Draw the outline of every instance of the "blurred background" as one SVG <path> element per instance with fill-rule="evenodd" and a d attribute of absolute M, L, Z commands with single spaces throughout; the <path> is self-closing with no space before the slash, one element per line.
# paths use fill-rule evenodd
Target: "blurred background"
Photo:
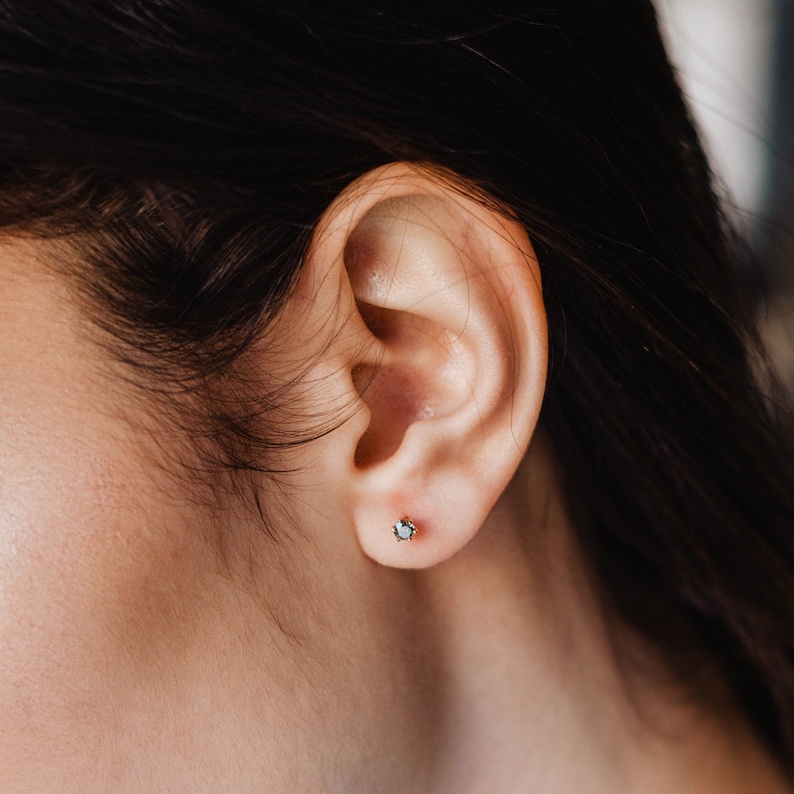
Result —
<path fill-rule="evenodd" d="M 794 0 L 655 0 L 668 48 L 698 123 L 720 187 L 735 222 L 751 246 L 752 262 L 745 281 L 758 305 L 758 320 L 778 376 L 794 395 Z"/>

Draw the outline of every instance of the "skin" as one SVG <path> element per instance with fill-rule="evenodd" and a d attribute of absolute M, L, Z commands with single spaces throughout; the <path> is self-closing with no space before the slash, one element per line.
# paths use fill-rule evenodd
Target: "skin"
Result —
<path fill-rule="evenodd" d="M 431 567 L 413 570 L 380 563 L 363 552 L 361 541 L 345 522 L 316 521 L 345 508 L 319 487 L 290 502 L 264 480 L 259 483 L 275 521 L 276 541 L 261 531 L 244 504 L 227 503 L 222 510 L 196 497 L 185 477 L 169 474 L 187 452 L 155 405 L 125 379 L 95 339 L 69 284 L 47 268 L 40 244 L 4 241 L 0 256 L 0 786 L 4 792 L 64 791 L 407 792 L 705 792 L 788 791 L 775 765 L 729 702 L 693 705 L 649 673 L 629 679 L 617 667 L 604 623 L 575 548 L 549 451 L 537 430 L 532 449 L 471 542 Z M 347 454 L 346 434 L 364 432 L 364 413 L 300 453 L 299 463 Z M 285 329 L 305 312 L 299 299 L 285 310 Z M 639 654 L 646 652 L 627 634 L 623 640 Z M 327 340 L 315 338 L 318 355 Z"/>

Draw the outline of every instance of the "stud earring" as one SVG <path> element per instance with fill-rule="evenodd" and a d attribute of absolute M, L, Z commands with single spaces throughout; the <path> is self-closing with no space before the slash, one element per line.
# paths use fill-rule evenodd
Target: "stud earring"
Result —
<path fill-rule="evenodd" d="M 412 541 L 413 536 L 417 534 L 417 530 L 415 525 L 409 518 L 405 517 L 400 519 L 393 525 L 392 530 L 398 542 L 401 541 Z"/>

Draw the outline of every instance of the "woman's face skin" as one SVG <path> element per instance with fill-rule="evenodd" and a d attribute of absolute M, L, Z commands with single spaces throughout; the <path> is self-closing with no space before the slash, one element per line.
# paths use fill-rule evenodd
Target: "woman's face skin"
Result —
<path fill-rule="evenodd" d="M 418 701 L 433 702 L 434 664 L 417 645 L 423 620 L 399 621 L 413 600 L 405 585 L 351 551 L 343 531 L 333 534 L 309 555 L 299 533 L 290 532 L 289 551 L 304 557 L 295 567 L 285 549 L 266 537 L 249 513 L 232 505 L 220 515 L 192 493 L 183 475 L 171 477 L 175 458 L 184 454 L 174 436 L 146 408 L 145 398 L 124 380 L 94 338 L 66 283 L 37 260 L 37 244 L 4 244 L 0 253 L 0 751 L 0 789 L 8 791 L 60 791 L 221 790 L 284 791 L 348 790 L 340 780 L 354 768 L 364 791 L 376 790 L 383 774 L 408 786 L 421 769 L 402 763 L 417 735 L 425 733 Z M 367 593 L 376 580 L 392 602 L 373 604 Z M 376 761 L 369 751 L 373 745 L 380 747 Z M 294 748 L 309 748 L 296 758 Z"/>
<path fill-rule="evenodd" d="M 182 467 L 188 449 L 145 393 L 125 380 L 97 339 L 68 282 L 46 267 L 44 244 L 5 241 L 0 248 L 0 787 L 4 792 L 87 791 L 425 792 L 457 794 L 583 791 L 719 791 L 784 790 L 772 764 L 742 722 L 667 703 L 655 688 L 644 702 L 658 724 L 674 729 L 661 737 L 636 720 L 591 594 L 586 589 L 541 444 L 526 477 L 505 495 L 476 539 L 450 560 L 423 572 L 390 569 L 367 558 L 344 527 L 312 525 L 312 488 L 287 506 L 264 480 L 260 485 L 274 514 L 288 515 L 268 538 L 245 505 L 204 500 Z M 301 472 L 320 456 L 339 457 L 333 433 L 302 451 Z M 305 305 L 285 309 L 285 328 L 295 327 L 305 322 Z M 308 358 L 312 334 L 299 341 Z M 343 505 L 324 504 L 331 515 Z"/>

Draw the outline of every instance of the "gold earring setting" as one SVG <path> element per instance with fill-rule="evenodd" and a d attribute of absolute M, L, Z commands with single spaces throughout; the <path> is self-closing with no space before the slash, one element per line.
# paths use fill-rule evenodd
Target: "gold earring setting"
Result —
<path fill-rule="evenodd" d="M 415 524 L 408 518 L 402 518 L 393 525 L 392 530 L 398 542 L 403 541 L 411 541 L 413 537 L 418 533 Z"/>

